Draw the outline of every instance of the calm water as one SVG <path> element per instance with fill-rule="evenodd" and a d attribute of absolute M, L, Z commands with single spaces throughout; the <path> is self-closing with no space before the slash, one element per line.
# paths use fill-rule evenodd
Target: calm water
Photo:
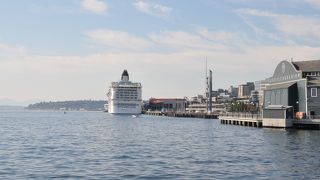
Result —
<path fill-rule="evenodd" d="M 0 179 L 25 179 L 29 178 L 46 179 L 50 178 L 75 179 L 188 179 L 320 179 L 320 131 L 265 129 L 227 125 L 222 125 L 216 120 L 194 119 L 185 119 L 162 117 L 142 116 L 135 118 L 128 116 L 113 116 L 100 112 L 69 112 L 65 115 L 61 112 L 11 111 L 0 111 Z"/>

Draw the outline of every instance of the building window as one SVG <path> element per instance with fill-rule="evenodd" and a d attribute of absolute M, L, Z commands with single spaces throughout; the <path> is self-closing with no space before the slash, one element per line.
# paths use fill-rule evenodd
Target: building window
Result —
<path fill-rule="evenodd" d="M 311 97 L 317 97 L 317 88 L 311 88 Z"/>

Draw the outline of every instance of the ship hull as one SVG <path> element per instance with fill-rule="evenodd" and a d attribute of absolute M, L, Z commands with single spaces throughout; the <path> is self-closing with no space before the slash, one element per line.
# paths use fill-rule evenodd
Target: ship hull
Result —
<path fill-rule="evenodd" d="M 128 114 L 132 115 L 141 114 L 142 110 L 141 109 L 141 102 L 120 102 L 112 101 L 110 106 L 110 104 L 109 103 L 108 112 L 108 113 L 113 114 Z"/>

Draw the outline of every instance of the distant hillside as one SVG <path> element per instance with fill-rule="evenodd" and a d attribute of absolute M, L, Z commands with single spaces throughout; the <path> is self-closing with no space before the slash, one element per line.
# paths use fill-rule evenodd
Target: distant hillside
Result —
<path fill-rule="evenodd" d="M 107 101 L 99 100 L 80 100 L 76 101 L 70 101 L 46 102 L 42 102 L 28 105 L 26 108 L 26 109 L 33 110 L 73 110 L 77 111 L 81 110 L 94 111 L 100 111 L 104 110 L 104 105 L 106 102 Z"/>

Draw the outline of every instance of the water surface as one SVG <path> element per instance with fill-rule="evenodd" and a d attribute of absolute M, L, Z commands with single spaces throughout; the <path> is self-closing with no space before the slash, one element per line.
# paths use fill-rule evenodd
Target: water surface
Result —
<path fill-rule="evenodd" d="M 101 112 L 55 112 L 33 111 L 14 111 L 2 110 L 0 114 L 0 179 L 46 179 L 50 178 L 71 179 L 205 179 L 320 179 L 320 131 L 268 129 L 227 125 L 220 124 L 218 120 L 159 117 L 149 116 L 140 116 L 136 118 L 129 116 L 114 116 Z"/>

